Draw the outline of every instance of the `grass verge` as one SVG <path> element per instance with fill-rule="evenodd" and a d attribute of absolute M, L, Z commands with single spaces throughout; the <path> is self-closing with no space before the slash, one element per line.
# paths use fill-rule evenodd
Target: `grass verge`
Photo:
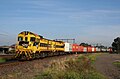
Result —
<path fill-rule="evenodd" d="M 96 55 L 94 54 L 90 55 L 86 55 L 80 56 L 76 59 L 70 59 L 65 61 L 57 62 L 53 62 L 50 67 L 43 72 L 38 75 L 36 75 L 34 79 L 106 79 L 106 78 L 95 70 L 93 66 L 92 66 L 96 58 Z"/>
<path fill-rule="evenodd" d="M 120 61 L 117 61 L 115 62 L 112 63 L 119 68 L 120 68 Z"/>
<path fill-rule="evenodd" d="M 0 63 L 6 62 L 7 61 L 3 58 L 0 58 Z"/>

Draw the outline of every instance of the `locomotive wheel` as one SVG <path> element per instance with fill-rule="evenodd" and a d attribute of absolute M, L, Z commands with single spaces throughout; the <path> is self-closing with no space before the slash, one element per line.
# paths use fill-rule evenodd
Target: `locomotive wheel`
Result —
<path fill-rule="evenodd" d="M 40 53 L 42 54 L 42 58 L 44 58 L 48 56 L 47 53 Z"/>
<path fill-rule="evenodd" d="M 41 57 L 40 56 L 39 53 L 36 53 L 35 55 L 35 59 L 36 57 L 37 59 Z"/>
<path fill-rule="evenodd" d="M 35 53 L 31 54 L 32 58 L 33 59 L 35 59 Z"/>

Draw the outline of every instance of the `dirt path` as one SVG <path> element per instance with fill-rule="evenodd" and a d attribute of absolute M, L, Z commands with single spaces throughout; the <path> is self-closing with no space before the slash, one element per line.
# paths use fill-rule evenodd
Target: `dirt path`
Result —
<path fill-rule="evenodd" d="M 118 68 L 111 63 L 115 62 L 116 60 L 120 60 L 120 54 L 104 54 L 102 55 L 97 57 L 97 59 L 95 63 L 95 66 L 97 70 L 98 71 L 104 75 L 109 79 L 120 79 L 120 68 Z"/>

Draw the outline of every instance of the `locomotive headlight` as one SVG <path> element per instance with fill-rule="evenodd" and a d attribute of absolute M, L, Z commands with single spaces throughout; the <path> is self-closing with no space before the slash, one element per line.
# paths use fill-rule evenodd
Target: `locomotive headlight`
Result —
<path fill-rule="evenodd" d="M 32 52 L 35 53 L 35 51 Z"/>

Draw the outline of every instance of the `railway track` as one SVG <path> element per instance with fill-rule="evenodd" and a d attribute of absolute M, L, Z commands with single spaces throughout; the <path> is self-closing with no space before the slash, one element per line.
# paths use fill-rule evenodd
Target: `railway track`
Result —
<path fill-rule="evenodd" d="M 8 60 L 5 62 L 0 63 L 0 67 L 5 66 L 13 65 L 21 63 L 17 60 L 10 59 L 12 60 Z"/>
<path fill-rule="evenodd" d="M 18 64 L 19 62 L 19 61 L 15 59 L 13 54 L 9 55 L 11 54 L 2 54 L 1 53 L 0 58 L 5 59 L 5 62 L 1 62 L 0 65 L 0 67 L 12 65 Z"/>
<path fill-rule="evenodd" d="M 9 59 L 7 60 L 12 59 L 13 59 L 15 55 L 13 54 L 0 54 L 0 58 Z"/>
<path fill-rule="evenodd" d="M 41 58 L 37 58 L 30 61 L 31 60 L 27 61 L 23 60 L 20 61 L 13 58 L 13 56 L 9 55 L 11 56 L 7 55 L 0 55 L 0 57 L 7 59 L 6 62 L 4 62 L 0 63 L 0 67 L 6 66 L 4 67 L 9 66 L 14 66 L 25 63 L 30 62 L 36 60 L 42 60 L 42 58 L 44 62 L 44 58 L 45 59 L 48 58 L 47 59 L 56 57 L 60 57 L 58 56 L 53 56 L 47 57 Z M 67 56 L 65 55 L 59 55 L 62 56 Z"/>
<path fill-rule="evenodd" d="M 0 64 L 0 79 L 29 79 L 35 75 L 39 73 L 37 72 L 42 72 L 45 68 L 49 67 L 51 63 L 55 61 L 58 62 L 63 61 L 69 58 L 75 58 L 77 57 L 73 54 L 74 55 L 66 55 L 58 56 L 48 57 L 41 59 L 37 59 L 30 61 L 11 61 L 4 63 Z M 18 78 L 19 77 L 21 78 Z"/>

